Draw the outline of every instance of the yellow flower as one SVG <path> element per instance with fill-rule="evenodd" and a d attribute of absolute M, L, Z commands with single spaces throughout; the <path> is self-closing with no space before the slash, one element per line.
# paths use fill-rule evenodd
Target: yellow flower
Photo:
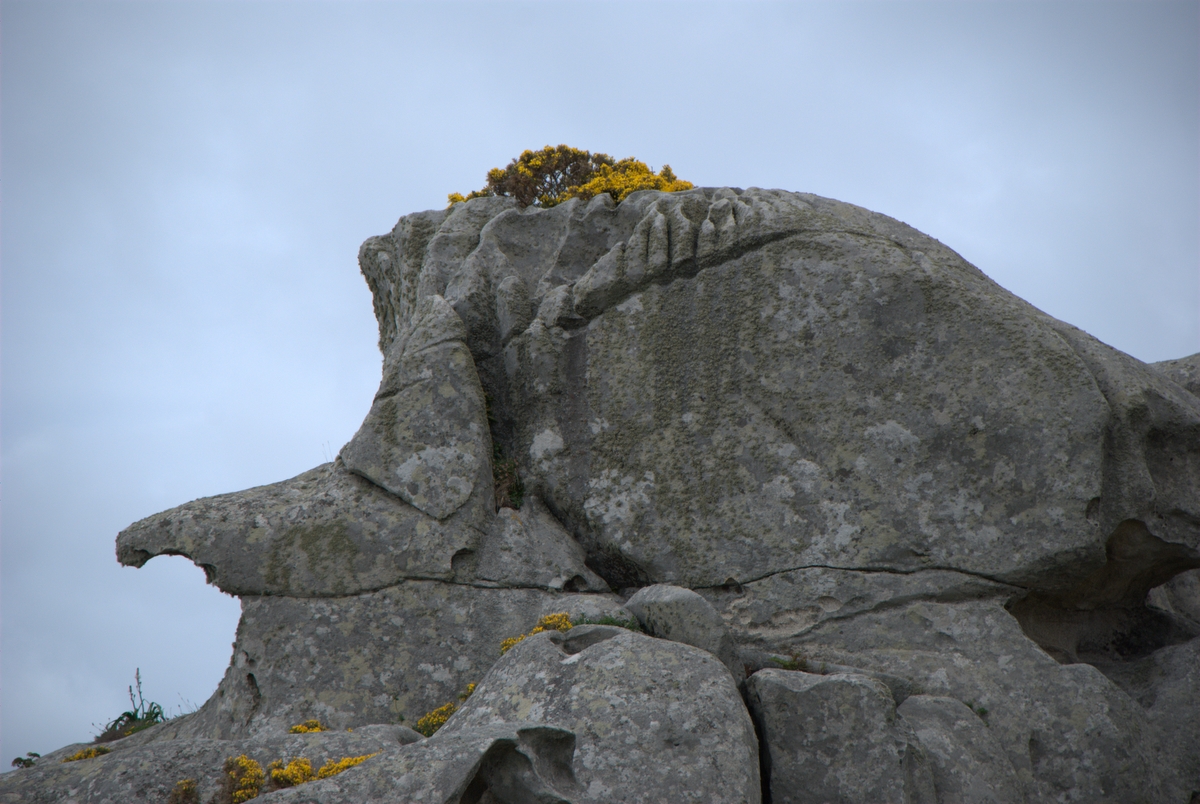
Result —
<path fill-rule="evenodd" d="M 260 764 L 244 754 L 234 758 L 228 758 L 223 769 L 228 777 L 226 791 L 230 793 L 232 804 L 242 804 L 258 796 L 265 781 L 265 775 Z"/>
<path fill-rule="evenodd" d="M 82 749 L 68 758 L 62 760 L 62 763 L 70 762 L 94 758 L 110 753 L 112 749 L 102 747 L 93 747 Z"/>
<path fill-rule="evenodd" d="M 418 720 L 416 725 L 415 730 L 427 737 L 431 736 L 446 723 L 449 718 L 457 711 L 457 704 L 450 702 L 428 713 Z"/>
<path fill-rule="evenodd" d="M 284 788 L 307 782 L 316 778 L 313 769 L 309 760 L 305 758 L 294 758 L 285 766 L 281 760 L 273 761 L 268 767 L 272 783 L 279 788 Z"/>
<path fill-rule="evenodd" d="M 300 724 L 295 725 L 290 728 L 289 732 L 295 734 L 322 732 L 329 729 L 318 720 L 314 719 L 309 719 Z"/>
<path fill-rule="evenodd" d="M 370 754 L 356 757 L 344 757 L 336 762 L 330 758 L 319 770 L 316 777 L 318 779 L 325 779 L 340 773 L 365 761 L 378 754 L 378 752 Z"/>

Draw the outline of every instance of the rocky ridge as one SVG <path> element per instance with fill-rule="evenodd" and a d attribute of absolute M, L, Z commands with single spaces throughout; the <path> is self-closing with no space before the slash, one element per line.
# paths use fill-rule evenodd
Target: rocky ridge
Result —
<path fill-rule="evenodd" d="M 340 775 L 261 795 L 263 802 L 701 801 L 708 802 L 1188 802 L 1200 792 L 1200 765 L 1191 747 L 1200 737 L 1200 355 L 1148 366 L 1029 306 L 938 242 L 888 217 L 817 196 L 776 191 L 701 188 L 520 210 L 507 198 L 483 198 L 402 218 L 391 233 L 365 241 L 358 260 L 375 299 L 384 377 L 362 427 L 334 461 L 275 485 L 199 500 L 135 523 L 117 537 L 118 560 L 137 567 L 158 554 L 186 555 L 244 606 L 229 671 L 200 711 L 114 743 L 111 755 L 63 764 L 72 747 L 0 779 L 0 801 L 165 801 L 179 778 L 195 778 L 203 801 L 218 795 L 224 758 L 374 756 Z M 498 643 L 557 611 L 590 622 L 638 622 L 640 632 L 598 624 L 532 635 L 501 656 Z M 493 464 L 515 459 L 526 491 L 519 509 L 498 507 Z M 475 691 L 431 738 L 405 728 L 477 682 Z M 313 717 L 332 731 L 289 737 L 288 727 Z"/>

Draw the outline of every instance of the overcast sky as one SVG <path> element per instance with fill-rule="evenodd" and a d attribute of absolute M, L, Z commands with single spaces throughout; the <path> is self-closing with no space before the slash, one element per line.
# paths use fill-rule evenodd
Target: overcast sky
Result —
<path fill-rule="evenodd" d="M 225 671 L 239 603 L 204 584 L 203 573 L 182 558 L 157 558 L 138 571 L 115 564 L 113 538 L 128 523 L 195 498 L 282 480 L 330 459 L 354 432 L 369 408 L 381 371 L 371 299 L 355 263 L 361 240 L 388 231 L 402 214 L 444 206 L 449 191 L 469 191 L 522 150 L 560 143 L 644 160 L 700 185 L 780 188 L 822 194 L 894 216 L 943 241 L 1013 293 L 1144 361 L 1200 352 L 1200 167 L 1198 3 L 584 3 L 39 3 L 0 5 L 0 202 L 2 206 L 2 563 L 0 567 L 0 761 L 86 739 L 127 707 L 126 688 L 140 666 L 147 696 L 173 712 L 204 702 Z"/>

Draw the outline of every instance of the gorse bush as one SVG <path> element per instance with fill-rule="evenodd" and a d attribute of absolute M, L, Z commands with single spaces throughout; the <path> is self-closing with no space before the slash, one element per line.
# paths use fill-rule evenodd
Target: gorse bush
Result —
<path fill-rule="evenodd" d="M 430 737 L 439 730 L 458 709 L 458 704 L 451 702 L 429 712 L 418 720 L 415 726 L 415 730 L 425 736 Z M 476 683 L 469 683 L 464 692 L 458 695 L 459 701 L 465 701 L 472 695 L 476 687 Z"/>
<path fill-rule="evenodd" d="M 485 188 L 467 194 L 451 193 L 448 197 L 450 205 L 478 197 L 497 196 L 513 197 L 522 208 L 530 206 L 550 207 L 574 197 L 586 200 L 607 192 L 618 203 L 634 191 L 648 189 L 672 192 L 690 189 L 695 185 L 678 179 L 667 164 L 657 175 L 644 163 L 631 157 L 617 161 L 607 154 L 590 152 L 565 145 L 554 147 L 548 145 L 539 151 L 525 151 L 505 168 L 495 168 L 489 171 Z"/>
<path fill-rule="evenodd" d="M 172 790 L 167 800 L 167 804 L 200 804 L 200 798 L 197 783 L 195 779 L 184 779 L 177 782 L 175 786 Z"/>

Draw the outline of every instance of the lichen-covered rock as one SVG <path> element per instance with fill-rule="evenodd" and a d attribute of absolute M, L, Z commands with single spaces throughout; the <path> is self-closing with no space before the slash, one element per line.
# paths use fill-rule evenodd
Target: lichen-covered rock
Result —
<path fill-rule="evenodd" d="M 575 592 L 609 592 L 609 586 L 586 566 L 586 556 L 581 546 L 545 508 L 535 496 L 526 497 L 520 510 L 502 508 L 497 512 L 488 535 L 482 542 L 474 574 L 477 579 L 508 587 L 534 587 Z"/>
<path fill-rule="evenodd" d="M 229 594 L 303 597 L 353 595 L 389 586 L 410 578 L 454 578 L 453 558 L 461 552 L 478 549 L 481 535 L 474 529 L 459 526 L 454 517 L 441 523 L 372 483 L 347 471 L 339 459 L 283 482 L 231 494 L 203 498 L 137 522 L 118 535 L 117 558 L 126 565 L 140 566 L 155 555 L 184 555 L 204 569 L 210 582 Z"/>
<path fill-rule="evenodd" d="M 824 804 L 828 802 L 887 802 L 891 804 L 935 804 L 933 779 L 927 757 L 908 725 L 896 716 L 896 707 L 889 689 L 879 682 L 864 675 L 840 673 L 819 675 L 804 672 L 766 669 L 753 674 L 746 682 L 747 701 L 762 737 L 761 752 L 771 801 L 777 804 Z"/>
<path fill-rule="evenodd" d="M 370 411 L 354 437 L 339 454 L 349 471 L 364 477 L 436 519 L 443 520 L 461 508 L 474 494 L 476 505 L 467 521 L 475 524 L 491 507 L 491 441 L 488 429 L 483 390 L 466 343 L 467 333 L 460 318 L 441 296 L 435 295 L 422 299 L 402 333 L 385 353 L 382 381 Z"/>
<path fill-rule="evenodd" d="M 462 732 L 436 734 L 433 738 L 406 747 L 332 777 L 262 796 L 262 804 L 285 802 L 292 804 L 410 804 L 417 802 L 436 804 L 496 803 L 501 804 L 569 804 L 580 800 L 571 765 L 576 737 L 571 732 L 538 724 L 502 723 Z"/>
<path fill-rule="evenodd" d="M 912 729 L 929 758 L 938 804 L 1023 804 L 1026 800 L 1016 774 L 1003 749 L 980 716 L 961 701 L 944 697 L 918 695 L 907 698 L 897 709 L 897 713 Z"/>
<path fill-rule="evenodd" d="M 1132 662 L 1111 662 L 1098 665 L 1101 670 L 1145 709 L 1149 719 L 1161 731 L 1165 768 L 1178 768 L 1182 787 L 1194 796 L 1200 793 L 1200 724 L 1200 642 L 1198 638 L 1184 644 L 1165 647 L 1142 659 Z"/>
<path fill-rule="evenodd" d="M 647 633 L 653 636 L 687 644 L 709 652 L 727 665 L 740 681 L 741 668 L 737 666 L 736 646 L 724 621 L 708 601 L 692 590 L 664 584 L 642 588 L 625 602 L 625 607 L 636 616 Z"/>
<path fill-rule="evenodd" d="M 1056 663 L 1020 630 L 1018 622 L 999 605 L 985 601 L 957 603 L 918 603 L 866 613 L 847 621 L 826 621 L 792 642 L 792 650 L 812 662 L 829 661 L 908 677 L 924 694 L 953 698 L 985 711 L 987 726 L 1005 751 L 1026 796 L 1032 802 L 1116 801 L 1134 803 L 1187 801 L 1175 766 L 1164 752 L 1160 732 L 1143 709 L 1092 665 Z"/>
<path fill-rule="evenodd" d="M 569 598 L 534 589 L 492 589 L 425 581 L 413 581 L 373 593 L 335 599 L 267 597 L 245 598 L 231 665 L 216 692 L 193 717 L 184 733 L 188 736 L 223 738 L 278 732 L 312 717 L 339 729 L 386 721 L 414 724 L 423 714 L 457 698 L 467 685 L 479 681 L 499 657 L 501 640 L 532 629 L 542 608 L 571 609 Z"/>
<path fill-rule="evenodd" d="M 161 739 L 134 745 L 126 744 L 130 737 L 105 745 L 112 752 L 93 759 L 62 762 L 64 750 L 43 757 L 36 766 L 0 777 L 0 803 L 14 804 L 163 804 L 179 780 L 194 779 L 201 801 L 208 803 L 222 786 L 225 760 L 244 755 L 265 769 L 274 760 L 308 759 L 314 769 L 331 760 L 375 754 L 372 761 L 397 754 L 405 744 L 414 742 L 420 736 L 402 727 L 379 725 L 347 731 L 328 731 L 306 734 L 286 734 L 246 740 Z"/>
<path fill-rule="evenodd" d="M 486 675 L 464 705 L 442 729 L 448 734 L 468 734 L 481 727 L 532 720 L 576 733 L 574 774 L 581 788 L 575 802 L 620 802 L 631 804 L 658 802 L 760 802 L 757 742 L 753 726 L 729 671 L 710 654 L 689 646 L 606 626 L 581 626 L 565 632 L 546 632 L 529 637 L 510 650 Z"/>
<path fill-rule="evenodd" d="M 1153 369 L 1163 374 L 1179 386 L 1184 388 L 1194 395 L 1200 396 L 1200 353 L 1186 357 L 1147 364 Z"/>

